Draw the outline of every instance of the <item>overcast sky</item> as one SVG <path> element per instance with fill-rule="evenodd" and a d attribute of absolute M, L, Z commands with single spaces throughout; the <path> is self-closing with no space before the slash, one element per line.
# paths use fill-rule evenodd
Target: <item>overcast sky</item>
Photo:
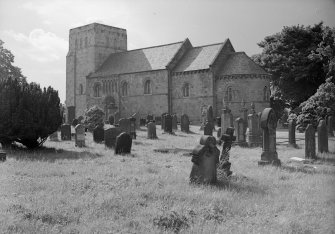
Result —
<path fill-rule="evenodd" d="M 128 49 L 133 49 L 176 42 L 189 38 L 194 46 L 223 42 L 226 38 L 230 39 L 236 51 L 245 51 L 249 56 L 262 52 L 257 45 L 265 36 L 281 31 L 283 27 L 300 24 L 307 25 L 312 25 L 322 21 L 328 26 L 335 27 L 335 0 L 179 0 L 65 0 L 0 0 L 0 39 L 5 42 L 4 47 L 11 50 L 15 57 L 15 65 L 20 67 L 29 82 L 35 81 L 43 86 L 51 86 L 57 90 L 63 103 L 65 99 L 66 68 L 65 64 L 68 47 L 68 39 L 69 29 L 90 23 L 96 22 L 126 29 L 128 36 Z"/>

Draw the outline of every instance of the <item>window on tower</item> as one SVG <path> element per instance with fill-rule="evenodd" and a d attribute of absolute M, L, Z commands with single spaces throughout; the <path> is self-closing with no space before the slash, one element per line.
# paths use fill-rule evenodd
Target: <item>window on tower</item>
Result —
<path fill-rule="evenodd" d="M 232 101 L 233 100 L 232 87 L 229 86 L 227 89 L 227 101 Z"/>
<path fill-rule="evenodd" d="M 183 86 L 182 90 L 183 96 L 184 97 L 189 97 L 189 84 L 187 83 L 186 82 Z"/>
<path fill-rule="evenodd" d="M 122 85 L 122 93 L 121 91 L 122 96 L 128 96 L 128 86 L 127 82 L 123 82 Z"/>
<path fill-rule="evenodd" d="M 79 89 L 79 94 L 82 95 L 83 93 L 83 86 L 84 85 L 80 84 Z"/>
<path fill-rule="evenodd" d="M 269 101 L 270 99 L 270 92 L 267 86 L 265 86 L 263 90 L 263 100 L 265 101 Z"/>
<path fill-rule="evenodd" d="M 94 97 L 100 97 L 101 95 L 101 84 L 99 83 L 95 83 L 93 89 L 94 93 Z"/>
<path fill-rule="evenodd" d="M 146 80 L 145 82 L 144 89 L 144 94 L 151 94 L 151 81 L 150 80 Z"/>

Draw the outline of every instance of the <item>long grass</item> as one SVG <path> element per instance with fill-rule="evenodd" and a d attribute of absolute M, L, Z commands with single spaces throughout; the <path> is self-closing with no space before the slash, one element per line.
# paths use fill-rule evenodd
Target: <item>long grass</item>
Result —
<path fill-rule="evenodd" d="M 33 151 L 18 149 L 7 150 L 7 161 L 0 164 L 0 233 L 179 233 L 335 233 L 335 138 L 329 138 L 330 153 L 319 155 L 322 159 L 310 164 L 291 161 L 291 157 L 304 157 L 304 147 L 303 134 L 297 134 L 299 149 L 286 147 L 287 132 L 277 132 L 278 143 L 277 150 L 283 166 L 279 168 L 270 166 L 260 167 L 257 164 L 261 154 L 261 148 L 243 148 L 236 146 L 231 149 L 231 158 L 233 175 L 229 180 L 221 178 L 215 186 L 198 186 L 189 184 L 189 175 L 192 165 L 189 152 L 198 143 L 200 136 L 199 127 L 192 125 L 193 134 L 187 134 L 177 131 L 175 135 L 164 134 L 157 125 L 158 140 L 147 140 L 145 128 L 137 132 L 138 137 L 133 142 L 132 155 L 114 155 L 113 150 L 105 149 L 104 144 L 94 144 L 91 133 L 86 133 L 86 148 L 76 148 L 73 141 L 63 142 L 46 142 L 44 149 Z"/>

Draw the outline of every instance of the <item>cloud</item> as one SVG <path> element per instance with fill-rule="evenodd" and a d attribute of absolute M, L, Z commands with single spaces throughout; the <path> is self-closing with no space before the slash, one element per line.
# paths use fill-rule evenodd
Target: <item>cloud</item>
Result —
<path fill-rule="evenodd" d="M 43 1 L 37 2 L 39 1 L 32 3 L 34 2 L 27 2 L 22 5 L 22 8 L 34 11 L 40 15 L 48 15 L 51 13 L 58 12 L 64 9 L 68 3 L 66 2 L 68 1 L 64 1 L 58 0 L 60 1 Z"/>
<path fill-rule="evenodd" d="M 27 35 L 22 33 L 18 33 L 11 30 L 9 31 L 4 31 L 1 33 L 11 39 L 14 39 L 14 42 L 11 42 L 12 46 L 13 47 L 20 52 L 21 56 L 25 56 L 33 60 L 40 62 L 49 62 L 59 60 L 65 57 L 68 46 L 68 42 L 62 38 L 58 37 L 55 33 L 47 32 L 42 29 L 34 29 Z"/>

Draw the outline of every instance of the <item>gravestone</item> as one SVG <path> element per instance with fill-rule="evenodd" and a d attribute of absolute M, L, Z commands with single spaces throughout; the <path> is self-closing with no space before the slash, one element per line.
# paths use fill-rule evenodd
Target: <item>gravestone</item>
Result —
<path fill-rule="evenodd" d="M 146 123 L 146 119 L 144 119 L 140 118 L 140 126 L 145 126 Z"/>
<path fill-rule="evenodd" d="M 241 107 L 240 111 L 242 116 L 244 128 L 244 135 L 246 131 L 246 130 L 248 127 L 248 110 L 245 106 L 245 103 L 243 99 L 241 103 Z"/>
<path fill-rule="evenodd" d="M 220 139 L 222 134 L 221 131 L 221 127 L 219 127 L 217 131 L 217 138 Z"/>
<path fill-rule="evenodd" d="M 200 144 L 195 147 L 192 152 L 192 158 L 191 160 L 193 164 L 192 169 L 190 175 L 190 182 L 192 183 L 207 184 L 211 184 L 216 183 L 217 179 L 217 172 L 216 167 L 219 160 L 219 156 L 220 152 L 216 145 L 216 141 L 215 137 L 211 136 L 202 136 L 200 140 Z"/>
<path fill-rule="evenodd" d="M 104 130 L 102 126 L 100 125 L 99 125 L 95 127 L 93 131 L 93 138 L 94 142 L 98 143 L 102 143 L 100 142 L 104 141 Z"/>
<path fill-rule="evenodd" d="M 230 161 L 229 163 L 231 144 L 232 146 L 232 142 L 236 140 L 236 137 L 232 135 L 234 135 L 234 128 L 231 127 L 227 128 L 226 133 L 221 135 L 220 141 L 224 142 L 223 143 L 221 154 L 219 160 L 218 168 L 219 172 L 223 172 L 225 177 L 229 177 L 232 173 L 232 171 L 230 171 L 231 165 Z"/>
<path fill-rule="evenodd" d="M 178 115 L 174 114 L 172 116 L 172 128 L 173 130 L 177 130 L 178 129 L 177 120 L 177 116 Z"/>
<path fill-rule="evenodd" d="M 79 122 L 78 119 L 73 119 L 72 124 L 73 127 L 76 127 L 77 126 Z"/>
<path fill-rule="evenodd" d="M 82 124 L 78 124 L 75 128 L 75 146 L 80 147 L 85 147 L 85 128 Z"/>
<path fill-rule="evenodd" d="M 206 122 L 209 122 L 214 129 L 214 117 L 213 108 L 210 104 L 210 106 L 208 106 L 206 116 L 207 117 Z"/>
<path fill-rule="evenodd" d="M 155 116 L 155 122 L 157 125 L 161 125 L 162 120 L 161 116 Z"/>
<path fill-rule="evenodd" d="M 118 111 L 114 113 L 114 125 L 118 124 L 120 117 L 120 112 Z"/>
<path fill-rule="evenodd" d="M 58 141 L 58 132 L 56 131 L 54 132 L 53 133 L 49 135 L 49 140 L 52 141 Z"/>
<path fill-rule="evenodd" d="M 149 114 L 148 116 L 147 114 L 146 120 L 146 124 L 148 124 L 148 123 L 153 121 L 154 120 L 154 116 Z"/>
<path fill-rule="evenodd" d="M 110 115 L 108 118 L 108 120 L 110 125 L 114 125 L 114 115 Z"/>
<path fill-rule="evenodd" d="M 190 128 L 189 127 L 190 123 L 188 115 L 184 114 L 181 117 L 181 131 L 184 132 L 188 133 L 190 132 Z"/>
<path fill-rule="evenodd" d="M 1 149 L 0 150 L 0 161 L 4 162 L 5 160 L 6 162 L 6 152 Z"/>
<path fill-rule="evenodd" d="M 244 122 L 243 118 L 240 117 L 235 120 L 236 124 L 237 132 L 236 131 L 237 139 L 237 144 L 241 145 L 241 146 L 245 145 L 246 141 L 244 126 L 245 128 L 245 120 Z"/>
<path fill-rule="evenodd" d="M 327 122 L 328 136 L 333 137 L 334 135 L 333 130 L 334 132 L 334 128 L 333 124 L 334 120 L 333 121 L 334 117 L 331 115 L 330 114 L 327 118 Z"/>
<path fill-rule="evenodd" d="M 308 159 L 316 159 L 316 150 L 315 133 L 315 129 L 312 124 L 308 124 L 308 125 L 305 131 L 305 158 Z"/>
<path fill-rule="evenodd" d="M 221 117 L 216 117 L 216 123 L 218 127 L 221 127 Z"/>
<path fill-rule="evenodd" d="M 111 127 L 107 129 L 105 129 L 104 134 L 104 136 L 105 146 L 109 148 L 114 148 L 115 146 L 116 138 L 121 132 L 121 130 L 117 127 Z"/>
<path fill-rule="evenodd" d="M 156 124 L 153 122 L 149 122 L 147 125 L 147 138 L 150 139 L 157 139 L 156 128 Z"/>
<path fill-rule="evenodd" d="M 248 126 L 249 130 L 248 135 L 248 146 L 251 147 L 255 147 L 260 146 L 259 129 L 260 124 L 259 122 L 259 118 L 260 116 L 256 114 L 255 109 L 254 111 L 255 107 L 253 103 L 252 102 L 251 112 L 248 116 Z"/>
<path fill-rule="evenodd" d="M 115 150 L 115 154 L 127 154 L 131 153 L 132 142 L 132 138 L 131 137 L 128 133 L 124 132 L 123 132 L 116 137 Z"/>
<path fill-rule="evenodd" d="M 322 153 L 324 152 L 328 152 L 328 132 L 325 120 L 320 120 L 317 128 L 318 142 L 318 152 Z"/>
<path fill-rule="evenodd" d="M 233 116 L 231 112 L 231 111 L 228 106 L 225 106 L 223 110 L 222 109 L 221 122 L 221 134 L 224 134 L 226 131 L 228 127 L 233 127 L 234 125 L 233 120 Z"/>
<path fill-rule="evenodd" d="M 164 132 L 169 133 L 171 134 L 172 132 L 172 116 L 168 114 L 164 116 Z"/>
<path fill-rule="evenodd" d="M 258 146 L 262 146 L 262 135 L 261 120 L 261 116 L 262 112 L 258 112 L 257 117 L 258 115 L 258 119 L 257 123 L 258 121 L 257 127 L 258 125 L 258 135 L 257 139 L 258 143 Z"/>
<path fill-rule="evenodd" d="M 165 128 L 165 117 L 167 114 L 168 113 L 163 113 L 161 116 L 161 121 L 162 119 L 161 124 L 161 129 L 164 130 Z"/>
<path fill-rule="evenodd" d="M 136 129 L 140 129 L 140 116 L 138 112 L 135 113 L 130 117 L 135 118 L 135 127 Z"/>
<path fill-rule="evenodd" d="M 262 150 L 261 159 L 258 163 L 258 165 L 264 165 L 271 164 L 275 166 L 280 166 L 281 163 L 279 159 L 278 160 L 278 155 L 276 151 L 276 133 L 277 119 L 274 110 L 271 108 L 266 108 L 262 111 L 261 120 L 261 127 L 263 131 L 263 145 Z M 251 127 L 249 124 L 249 128 Z"/>
<path fill-rule="evenodd" d="M 204 127 L 204 135 L 208 135 L 212 136 L 213 134 L 213 128 L 212 123 L 208 122 L 207 121 Z"/>
<path fill-rule="evenodd" d="M 129 133 L 132 138 L 132 139 L 136 139 L 136 119 L 135 117 L 131 117 L 130 119 L 129 117 L 130 125 L 130 133 Z"/>
<path fill-rule="evenodd" d="M 200 130 L 203 130 L 204 127 L 206 122 L 207 116 L 207 109 L 208 107 L 204 105 L 202 106 L 201 107 L 201 118 L 200 116 L 201 120 L 201 123 Z"/>
<path fill-rule="evenodd" d="M 296 148 L 297 148 L 295 135 L 296 125 L 296 121 L 295 119 L 291 119 L 290 121 L 289 119 L 288 126 L 288 134 L 289 146 Z"/>
<path fill-rule="evenodd" d="M 131 126 L 130 120 L 125 118 L 121 118 L 119 121 L 119 127 L 122 132 L 126 132 L 126 133 L 130 134 L 130 124 Z"/>
<path fill-rule="evenodd" d="M 61 140 L 64 141 L 71 140 L 71 126 L 68 124 L 63 124 L 61 127 Z"/>

